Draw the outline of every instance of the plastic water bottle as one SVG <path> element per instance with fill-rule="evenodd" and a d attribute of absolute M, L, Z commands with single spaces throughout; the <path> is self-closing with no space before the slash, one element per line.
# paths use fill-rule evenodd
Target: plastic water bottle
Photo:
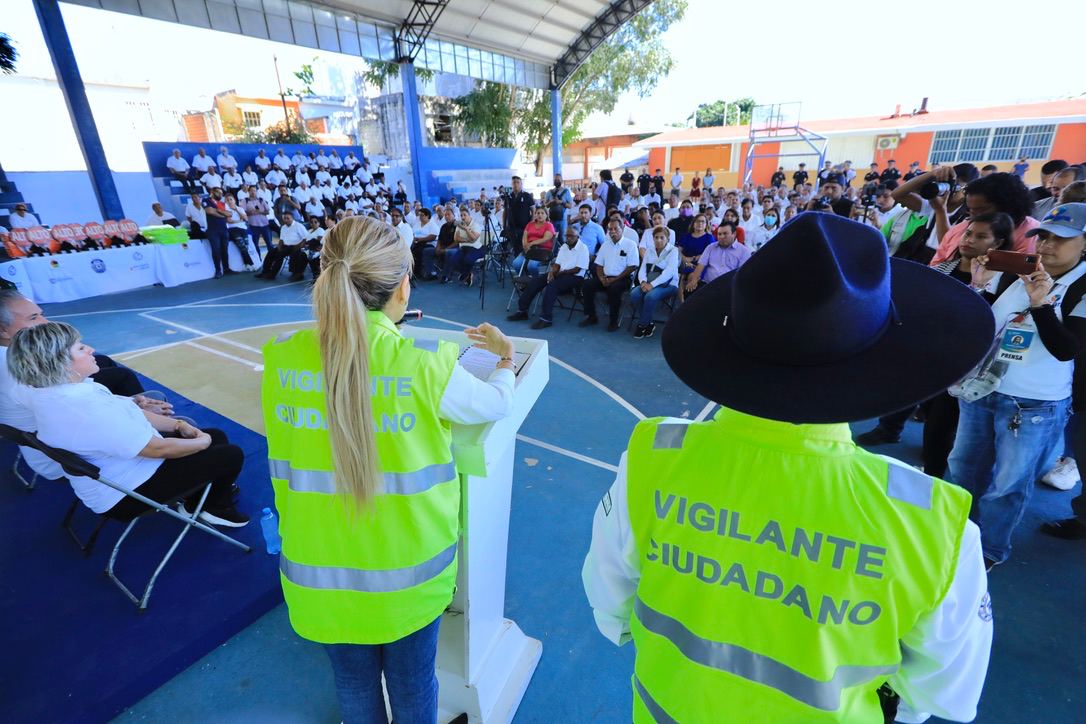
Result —
<path fill-rule="evenodd" d="M 282 545 L 282 540 L 278 530 L 278 520 L 275 513 L 267 507 L 262 510 L 261 526 L 266 544 L 268 554 L 275 555 L 280 553 Z"/>

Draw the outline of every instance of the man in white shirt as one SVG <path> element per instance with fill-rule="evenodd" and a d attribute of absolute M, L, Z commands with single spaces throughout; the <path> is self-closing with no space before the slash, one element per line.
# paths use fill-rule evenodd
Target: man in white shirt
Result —
<path fill-rule="evenodd" d="M 166 165 L 174 179 L 180 182 L 183 188 L 186 192 L 190 192 L 196 187 L 190 175 L 190 165 L 183 157 L 180 150 L 175 148 L 172 152 L 171 156 L 166 160 Z"/>
<path fill-rule="evenodd" d="M 312 182 L 309 174 L 305 167 L 298 167 L 294 174 L 294 183 L 298 185 L 305 184 L 309 186 Z"/>
<path fill-rule="evenodd" d="M 328 167 L 333 176 L 338 181 L 342 180 L 344 165 L 343 160 L 338 154 L 337 150 L 333 149 L 330 154 L 328 161 Z"/>
<path fill-rule="evenodd" d="M 13 212 L 9 217 L 9 221 L 10 227 L 14 229 L 27 228 L 40 225 L 40 222 L 35 215 L 27 210 L 27 204 L 20 202 L 13 207 Z"/>
<path fill-rule="evenodd" d="M 623 296 L 630 288 L 630 276 L 637 271 L 640 261 L 637 244 L 623 236 L 623 224 L 617 219 L 610 219 L 607 228 L 607 238 L 600 246 L 597 252 L 595 262 L 595 274 L 590 276 L 583 286 L 585 317 L 579 324 L 582 328 L 599 323 L 595 308 L 595 295 L 601 291 L 606 295 L 609 309 L 609 320 L 608 331 L 612 332 L 618 329 L 618 319 Z"/>
<path fill-rule="evenodd" d="M 291 193 L 292 197 L 303 207 L 313 199 L 313 194 L 312 190 L 307 182 L 303 181 Z"/>
<path fill-rule="evenodd" d="M 205 173 L 200 177 L 200 181 L 206 191 L 210 192 L 211 189 L 223 187 L 223 177 L 218 174 L 214 166 L 211 166 L 206 173 Z"/>
<path fill-rule="evenodd" d="M 644 200 L 641 196 L 637 185 L 632 185 L 630 191 L 622 200 L 618 209 L 626 216 L 631 216 L 639 208 L 645 204 Z"/>
<path fill-rule="evenodd" d="M 543 298 L 539 317 L 530 327 L 537 330 L 552 326 L 553 322 L 553 309 L 558 297 L 582 286 L 590 263 L 590 256 L 588 246 L 580 241 L 577 229 L 573 227 L 568 227 L 565 234 L 565 243 L 560 246 L 555 259 L 546 275 L 539 274 L 527 277 L 525 285 L 518 298 L 518 311 L 508 316 L 509 321 L 529 320 L 529 310 L 536 295 L 543 291 Z"/>
<path fill-rule="evenodd" d="M 274 166 L 285 174 L 291 170 L 292 166 L 291 159 L 287 157 L 283 149 L 278 149 L 273 161 Z"/>
<path fill-rule="evenodd" d="M 176 227 L 181 224 L 172 213 L 164 211 L 162 205 L 155 201 L 152 205 L 152 213 L 149 217 L 145 225 L 148 226 L 158 226 L 167 225 Z"/>
<path fill-rule="evenodd" d="M 315 160 L 318 168 L 318 170 L 323 169 L 327 169 L 329 166 L 329 157 L 325 153 L 324 149 L 319 149 L 318 153 Z"/>
<path fill-rule="evenodd" d="M 257 186 L 256 193 L 257 197 L 264 200 L 270 207 L 273 201 L 274 197 L 272 190 L 269 186 L 267 181 L 261 180 Z"/>
<path fill-rule="evenodd" d="M 442 226 L 433 216 L 429 209 L 420 206 L 414 213 L 418 220 L 418 227 L 413 230 L 413 237 L 411 248 L 414 261 L 414 273 L 416 277 L 425 280 L 430 280 L 436 276 L 433 263 L 437 241 Z"/>
<path fill-rule="evenodd" d="M 195 192 L 190 195 L 190 199 L 186 205 L 184 214 L 188 225 L 189 236 L 193 239 L 202 239 L 206 237 L 207 223 L 206 212 L 203 207 L 201 195 Z"/>
<path fill-rule="evenodd" d="M 350 151 L 343 160 L 343 167 L 349 174 L 353 174 L 357 168 L 362 164 L 353 151 Z"/>
<path fill-rule="evenodd" d="M 231 170 L 223 174 L 222 179 L 222 185 L 226 193 L 236 195 L 239 190 L 244 186 L 244 180 L 235 170 Z"/>
<path fill-rule="evenodd" d="M 744 236 L 749 233 L 753 233 L 753 231 L 763 223 L 761 217 L 753 212 L 754 206 L 752 199 L 747 198 L 742 201 L 740 214 L 739 227 L 744 230 Z"/>
<path fill-rule="evenodd" d="M 369 169 L 368 161 L 363 161 L 355 172 L 355 176 L 363 185 L 367 184 L 372 180 L 373 176 Z"/>
<path fill-rule="evenodd" d="M 306 260 L 303 247 L 308 231 L 304 225 L 295 221 L 293 214 L 283 213 L 280 218 L 279 240 L 276 246 L 265 255 L 262 271 L 255 276 L 258 278 L 271 281 L 275 280 L 284 262 L 288 261 L 291 274 L 290 282 L 302 281 Z"/>
<path fill-rule="evenodd" d="M 256 167 L 258 175 L 262 177 L 266 175 L 271 167 L 271 159 L 266 155 L 265 150 L 263 148 L 259 149 L 256 157 L 254 157 L 253 163 Z"/>
<path fill-rule="evenodd" d="M 679 167 L 676 167 L 670 182 L 671 184 L 672 193 L 679 192 L 681 193 L 681 189 L 683 181 L 683 176 L 680 171 Z"/>
<path fill-rule="evenodd" d="M 398 206 L 392 205 L 389 212 L 391 225 L 397 231 L 407 248 L 411 249 L 414 238 L 414 233 L 410 226 L 404 219 L 402 210 Z"/>
<path fill-rule="evenodd" d="M 247 165 L 241 175 L 244 186 L 256 186 L 260 179 L 260 176 L 253 170 L 252 165 Z"/>
<path fill-rule="evenodd" d="M 276 188 L 281 185 L 286 184 L 288 180 L 286 173 L 278 167 L 273 167 L 265 176 L 265 181 L 269 188 Z"/>
<path fill-rule="evenodd" d="M 237 171 L 237 161 L 229 152 L 227 146 L 221 146 L 216 161 L 219 168 L 223 174 L 232 171 Z"/>
<path fill-rule="evenodd" d="M 314 175 L 314 180 L 317 185 L 332 181 L 332 176 L 328 170 L 327 163 L 325 161 L 325 166 L 320 168 Z"/>
<path fill-rule="evenodd" d="M 325 214 L 325 208 L 322 202 L 316 198 L 311 197 L 309 201 L 304 206 L 304 212 L 307 218 L 315 218 L 319 220 L 322 220 Z"/>
<path fill-rule="evenodd" d="M 897 204 L 892 195 L 892 190 L 885 186 L 881 185 L 874 190 L 875 204 L 867 209 L 866 214 L 863 213 L 863 206 L 859 204 L 854 205 L 854 209 L 863 214 L 862 222 L 880 229 L 899 214 L 906 210 L 904 206 Z"/>
<path fill-rule="evenodd" d="M 199 177 L 206 174 L 208 170 L 215 167 L 215 162 L 211 157 L 207 155 L 205 149 L 201 147 L 193 159 L 191 165 Z"/>
<path fill-rule="evenodd" d="M 296 171 L 302 169 L 308 168 L 308 163 L 309 159 L 300 150 L 296 150 L 294 154 L 289 158 L 292 166 Z"/>

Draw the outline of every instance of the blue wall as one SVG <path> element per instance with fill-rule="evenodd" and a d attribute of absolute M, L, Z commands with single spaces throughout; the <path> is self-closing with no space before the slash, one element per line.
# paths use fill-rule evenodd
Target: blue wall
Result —
<path fill-rule="evenodd" d="M 447 197 L 449 193 L 448 188 L 434 177 L 433 172 L 447 170 L 502 169 L 512 169 L 517 150 L 509 148 L 475 148 L 422 146 L 421 151 L 421 164 L 423 171 L 424 191 L 431 201 Z"/>
<path fill-rule="evenodd" d="M 144 142 L 143 147 L 152 176 L 165 177 L 169 175 L 165 162 L 175 148 L 180 150 L 183 158 L 190 163 L 200 147 L 204 148 L 207 155 L 213 159 L 217 157 L 220 146 L 226 146 L 237 161 L 239 174 L 256 156 L 262 147 L 268 157 L 274 158 L 280 147 L 289 158 L 298 150 L 307 155 L 311 152 L 316 153 L 323 148 L 327 156 L 333 150 L 337 150 L 340 156 L 345 158 L 352 150 L 360 160 L 364 158 L 362 146 L 338 146 L 314 144 L 248 144 L 234 143 Z"/>
<path fill-rule="evenodd" d="M 84 223 L 90 221 L 103 221 L 88 173 L 84 170 L 76 171 L 23 172 L 10 171 L 6 174 L 33 208 L 40 221 L 46 225 L 65 223 Z M 142 225 L 150 213 L 151 204 L 157 199 L 151 176 L 149 172 L 113 172 L 112 174 L 125 214 L 138 224 Z"/>

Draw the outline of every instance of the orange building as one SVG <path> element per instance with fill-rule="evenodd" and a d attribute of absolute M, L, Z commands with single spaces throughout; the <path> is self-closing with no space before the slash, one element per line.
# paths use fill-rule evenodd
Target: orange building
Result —
<path fill-rule="evenodd" d="M 215 94 L 211 111 L 186 113 L 182 116 L 187 142 L 221 142 L 240 135 L 244 129 L 266 130 L 270 126 L 284 122 L 284 101 L 278 98 L 241 97 L 233 89 Z M 305 128 L 317 138 L 318 142 L 334 144 L 349 142 L 342 134 L 330 135 L 326 118 L 304 118 Z M 302 105 L 297 99 L 287 98 L 285 102 L 287 114 L 293 124 L 304 115 Z"/>
<path fill-rule="evenodd" d="M 1007 172 L 1024 155 L 1031 164 L 1025 178 L 1026 184 L 1038 184 L 1041 164 L 1048 159 L 1061 158 L 1073 163 L 1086 161 L 1086 98 L 985 108 L 938 111 L 893 116 L 801 121 L 802 128 L 827 138 L 826 160 L 837 164 L 849 159 L 861 178 L 868 164 L 876 161 L 882 169 L 891 158 L 904 173 L 912 161 L 919 161 L 925 170 L 935 163 L 950 164 L 967 161 L 980 166 L 992 164 Z M 741 182 L 750 133 L 748 126 L 673 129 L 636 142 L 632 146 L 648 150 L 648 168 L 663 168 L 667 176 L 680 166 L 687 188 L 694 172 L 712 168 L 718 186 L 736 187 Z M 756 154 L 808 154 L 754 159 L 752 181 L 766 186 L 777 167 L 783 165 L 790 176 L 802 161 L 813 176 L 818 166 L 818 157 L 804 141 L 788 140 L 757 144 Z"/>

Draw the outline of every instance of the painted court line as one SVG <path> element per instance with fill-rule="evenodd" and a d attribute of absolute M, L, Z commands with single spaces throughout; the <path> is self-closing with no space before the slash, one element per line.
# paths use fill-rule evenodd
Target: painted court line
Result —
<path fill-rule="evenodd" d="M 218 296 L 174 306 L 169 308 L 173 309 L 184 308 L 207 304 L 209 303 L 267 291 L 271 291 L 299 284 L 303 284 L 306 282 L 287 282 L 272 286 L 254 289 Z"/>
<path fill-rule="evenodd" d="M 717 403 L 710 401 L 698 414 L 694 419 L 695 422 L 700 422 L 705 420 L 714 409 L 718 406 Z"/>
<path fill-rule="evenodd" d="M 576 368 L 556 357 L 551 356 L 550 360 L 599 390 L 633 415 L 639 420 L 643 420 L 647 417 L 633 405 L 609 388 Z M 462 323 L 424 313 L 423 319 L 431 319 L 463 328 L 470 326 Z"/>
<path fill-rule="evenodd" d="M 262 364 L 240 357 L 191 341 L 186 341 L 185 345 L 240 363 L 253 370 L 262 372 L 264 368 Z"/>
<path fill-rule="evenodd" d="M 179 323 L 163 319 L 147 313 L 139 315 L 153 321 L 202 337 L 210 339 L 215 339 L 225 344 L 244 350 L 261 354 L 261 350 L 228 338 L 222 337 L 215 333 L 210 333 Z"/>
<path fill-rule="evenodd" d="M 586 463 L 609 471 L 613 473 L 619 472 L 617 466 L 609 464 L 593 458 L 545 442 L 525 435 L 517 434 L 516 439 L 578 461 Z"/>

